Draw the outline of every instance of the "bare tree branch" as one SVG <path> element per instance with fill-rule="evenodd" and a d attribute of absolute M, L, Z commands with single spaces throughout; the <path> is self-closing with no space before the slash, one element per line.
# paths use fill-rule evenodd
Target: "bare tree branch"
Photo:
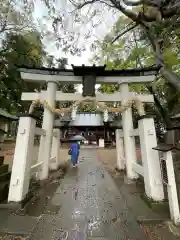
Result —
<path fill-rule="evenodd" d="M 138 6 L 143 4 L 143 0 L 135 1 L 127 0 L 123 0 L 124 4 L 128 6 Z"/>
<path fill-rule="evenodd" d="M 122 6 L 119 1 L 115 0 L 110 0 L 110 1 L 113 5 L 115 7 L 125 15 L 131 19 L 136 22 L 138 21 L 138 16 L 137 14 L 132 12 L 133 11 L 128 10 L 127 8 Z"/>
<path fill-rule="evenodd" d="M 151 44 L 156 57 L 156 64 L 162 66 L 164 66 L 163 56 L 162 55 L 160 46 L 158 40 L 154 39 L 154 38 L 151 32 L 150 33 L 150 29 L 145 25 L 143 25 L 144 29 L 149 40 Z"/>
<path fill-rule="evenodd" d="M 87 5 L 94 4 L 94 3 L 100 1 L 98 0 L 90 0 L 83 2 L 85 3 L 79 4 L 78 4 L 74 2 L 71 0 L 70 1 L 76 8 L 76 10 L 78 10 L 82 8 Z"/>
<path fill-rule="evenodd" d="M 121 37 L 130 31 L 138 26 L 138 24 L 137 23 L 133 24 L 133 26 L 132 23 L 131 23 L 127 26 L 131 25 L 132 25 L 132 26 L 129 28 L 120 33 L 112 42 L 112 44 L 115 42 Z"/>
<path fill-rule="evenodd" d="M 132 6 L 136 7 L 134 6 L 144 5 L 157 7 L 161 6 L 156 2 L 158 1 L 148 0 L 141 0 L 137 1 L 127 0 L 123 0 L 124 4 L 128 6 Z"/>
<path fill-rule="evenodd" d="M 169 125 L 169 121 L 170 119 L 168 117 L 168 111 L 162 106 L 161 102 L 156 93 L 154 90 L 152 85 L 147 86 L 149 85 L 146 86 L 146 87 L 151 94 L 153 95 L 156 106 L 160 113 L 162 117 L 166 124 L 167 125 Z M 134 40 L 135 42 L 136 48 L 138 48 L 138 45 L 136 37 L 135 31 L 133 31 Z M 137 58 L 138 64 L 139 64 L 142 69 L 143 67 L 143 66 L 140 58 L 138 54 Z M 154 80 L 154 82 L 156 82 L 158 78 L 158 76 L 156 76 Z"/>
<path fill-rule="evenodd" d="M 103 2 L 103 0 L 99 0 L 99 2 L 100 2 L 108 6 L 108 7 L 115 8 L 114 6 L 108 3 L 104 0 Z"/>
<path fill-rule="evenodd" d="M 145 0 L 141 0 L 134 2 L 131 0 L 123 0 L 124 4 L 127 6 L 135 6 L 144 5 L 151 7 L 155 7 L 154 12 L 155 10 L 155 9 L 159 11 L 163 18 L 167 18 L 171 17 L 175 14 L 178 14 L 180 10 L 180 2 L 178 1 L 175 3 L 168 2 L 168 0 L 165 4 L 164 1 Z M 138 22 L 146 21 L 147 22 L 153 22 L 157 20 L 157 18 L 155 14 L 148 15 L 143 12 L 139 12 L 139 14 L 138 15 L 131 10 L 128 9 L 122 5 L 119 1 L 115 0 L 110 0 L 110 1 L 114 6 L 116 8 L 120 11 L 125 15 L 133 20 L 133 21 Z M 169 4 L 171 3 L 172 5 L 170 6 Z"/>
<path fill-rule="evenodd" d="M 172 17 L 177 14 L 180 13 L 180 3 L 175 5 L 174 6 L 163 9 L 162 8 L 161 14 L 162 12 L 162 17 L 164 18 L 168 18 Z"/>

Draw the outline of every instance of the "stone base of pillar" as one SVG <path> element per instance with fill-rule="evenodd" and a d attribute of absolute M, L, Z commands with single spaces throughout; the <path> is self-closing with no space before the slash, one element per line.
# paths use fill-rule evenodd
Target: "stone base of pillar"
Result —
<path fill-rule="evenodd" d="M 148 198 L 146 194 L 141 194 L 141 199 L 155 212 L 160 213 L 169 212 L 169 208 L 168 201 L 153 201 L 152 199 Z"/>
<path fill-rule="evenodd" d="M 131 179 L 126 176 L 125 175 L 124 180 L 125 184 L 135 184 L 137 179 Z"/>

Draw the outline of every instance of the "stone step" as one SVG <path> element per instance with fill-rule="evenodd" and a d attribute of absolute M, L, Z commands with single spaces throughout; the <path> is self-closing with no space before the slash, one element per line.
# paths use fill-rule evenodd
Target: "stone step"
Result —
<path fill-rule="evenodd" d="M 0 166 L 0 175 L 8 172 L 8 166 L 9 168 L 8 164 L 4 164 Z"/>
<path fill-rule="evenodd" d="M 10 234 L 13 235 L 17 236 L 21 236 L 24 238 L 12 238 L 15 239 L 25 239 L 26 237 L 31 235 L 39 220 L 39 218 L 35 217 L 27 216 L 9 215 L 8 218 L 6 214 L 4 218 L 4 216 L 0 214 L 0 233 Z M 11 238 L 6 238 L 9 239 Z"/>
<path fill-rule="evenodd" d="M 6 181 L 10 180 L 11 174 L 11 172 L 6 172 L 8 173 L 4 173 L 0 175 L 0 183 L 4 181 Z"/>
<path fill-rule="evenodd" d="M 0 156 L 0 166 L 2 166 L 4 162 L 4 156 Z"/>

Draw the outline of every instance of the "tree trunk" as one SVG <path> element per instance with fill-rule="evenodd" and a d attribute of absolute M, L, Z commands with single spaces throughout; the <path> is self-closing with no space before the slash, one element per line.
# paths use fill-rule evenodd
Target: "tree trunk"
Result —
<path fill-rule="evenodd" d="M 120 3 L 121 1 L 114 0 L 110 0 L 113 6 L 126 16 L 126 17 L 130 19 L 138 25 L 140 25 L 145 32 L 149 41 L 151 44 L 157 60 L 156 64 L 161 66 L 162 67 L 161 72 L 162 76 L 175 88 L 179 91 L 180 91 L 180 79 L 178 75 L 166 67 L 163 56 L 163 50 L 158 40 L 153 34 L 152 31 L 152 24 L 158 18 L 153 19 L 153 16 L 150 17 L 150 21 L 147 20 L 149 19 L 144 19 L 145 15 L 139 14 L 134 13 L 133 10 L 131 10 Z M 169 10 L 171 14 L 176 15 L 177 15 L 177 7 L 174 7 L 173 11 Z M 138 6 L 139 3 L 133 3 Z M 127 3 L 126 1 L 127 6 L 131 2 Z M 166 20 L 168 16 L 166 13 Z"/>
<path fill-rule="evenodd" d="M 155 93 L 155 91 L 154 91 L 152 86 L 148 86 L 147 88 L 151 94 L 152 94 L 154 98 L 155 104 L 161 116 L 164 121 L 165 127 L 167 128 L 171 128 L 172 125 L 171 122 L 168 112 L 161 104 L 160 100 L 158 98 Z"/>
<path fill-rule="evenodd" d="M 152 46 L 152 48 L 154 52 L 156 59 L 156 64 L 160 66 L 161 66 L 160 72 L 163 77 L 168 81 L 170 85 L 174 87 L 176 90 L 180 91 L 180 78 L 177 74 L 167 67 L 166 66 L 164 59 L 163 52 L 163 47 L 161 46 L 162 42 L 161 40 L 160 43 L 156 37 L 151 33 L 151 29 L 145 25 L 144 24 L 144 29 L 147 35 L 147 37 Z"/>
<path fill-rule="evenodd" d="M 162 76 L 167 80 L 170 84 L 171 85 L 178 91 L 180 91 L 180 77 L 175 73 L 171 70 L 165 67 L 162 67 L 160 71 Z"/>

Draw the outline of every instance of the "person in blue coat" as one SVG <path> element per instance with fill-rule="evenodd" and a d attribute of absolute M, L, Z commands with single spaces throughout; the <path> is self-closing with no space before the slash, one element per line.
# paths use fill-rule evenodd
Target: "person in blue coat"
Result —
<path fill-rule="evenodd" d="M 75 142 L 72 142 L 71 147 L 71 159 L 73 166 L 73 167 L 77 166 L 78 162 L 78 160 L 80 149 L 80 145 L 77 141 L 73 141 Z"/>

